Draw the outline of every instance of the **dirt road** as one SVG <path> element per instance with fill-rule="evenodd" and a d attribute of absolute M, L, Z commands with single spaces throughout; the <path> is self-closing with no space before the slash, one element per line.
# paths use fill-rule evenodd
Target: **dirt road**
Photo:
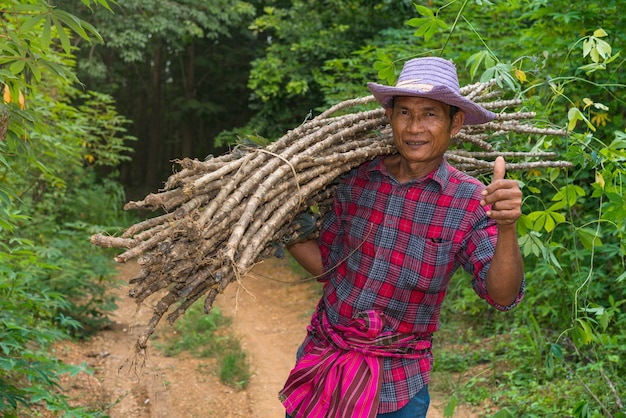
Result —
<path fill-rule="evenodd" d="M 236 391 L 221 384 L 212 371 L 211 360 L 194 358 L 186 354 L 168 358 L 152 346 L 146 359 L 133 357 L 132 345 L 136 336 L 149 317 L 150 309 L 146 305 L 138 310 L 134 302 L 123 296 L 129 290 L 126 285 L 115 291 L 120 294 L 119 307 L 112 315 L 113 327 L 80 344 L 65 343 L 58 348 L 58 355 L 67 362 L 75 364 L 86 362 L 94 371 L 93 376 L 81 375 L 72 379 L 64 378 L 64 383 L 74 403 L 106 409 L 111 418 L 141 417 L 150 418 L 181 417 L 226 418 L 231 417 L 264 418 L 284 417 L 284 409 L 276 397 L 294 363 L 296 350 L 302 339 L 319 290 L 313 283 L 301 282 L 291 271 L 285 260 L 270 259 L 260 264 L 239 284 L 232 283 L 216 301 L 224 315 L 233 318 L 232 330 L 239 338 L 249 358 L 253 375 L 246 390 Z M 127 283 L 139 270 L 135 263 L 120 265 L 120 278 Z M 434 395 L 429 418 L 442 418 L 442 401 Z M 454 417 L 475 417 L 468 412 L 460 410 Z M 168 324 L 161 324 L 163 332 L 170 332 Z"/>

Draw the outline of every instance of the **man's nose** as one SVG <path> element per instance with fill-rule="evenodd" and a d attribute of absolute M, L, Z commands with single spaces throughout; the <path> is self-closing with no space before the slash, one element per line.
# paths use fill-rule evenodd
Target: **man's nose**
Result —
<path fill-rule="evenodd" d="M 408 130 L 411 132 L 422 132 L 424 129 L 424 119 L 418 116 L 413 116 L 415 117 L 411 117 L 408 126 Z"/>

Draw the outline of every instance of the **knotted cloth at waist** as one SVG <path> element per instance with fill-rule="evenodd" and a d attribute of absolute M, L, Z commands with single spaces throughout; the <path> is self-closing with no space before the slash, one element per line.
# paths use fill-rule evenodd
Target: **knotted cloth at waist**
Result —
<path fill-rule="evenodd" d="M 377 413 L 383 374 L 383 358 L 388 357 L 418 358 L 428 355 L 431 347 L 431 335 L 402 334 L 394 332 L 384 332 L 384 314 L 376 310 L 364 311 L 353 318 L 349 326 L 331 325 L 321 302 L 307 331 L 322 342 L 301 357 L 290 374 L 284 387 L 279 393 L 279 397 L 289 415 L 294 418 L 323 418 L 327 417 L 350 418 L 374 418 Z"/>

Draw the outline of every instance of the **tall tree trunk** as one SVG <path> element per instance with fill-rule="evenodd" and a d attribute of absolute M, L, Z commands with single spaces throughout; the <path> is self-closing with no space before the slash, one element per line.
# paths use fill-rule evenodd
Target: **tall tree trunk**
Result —
<path fill-rule="evenodd" d="M 186 105 L 197 101 L 197 89 L 195 77 L 195 43 L 192 39 L 186 49 L 185 59 L 182 60 L 183 67 L 181 72 L 184 76 L 183 83 Z M 198 134 L 195 128 L 197 124 L 197 116 L 194 110 L 186 106 L 181 122 L 181 146 L 182 148 L 180 157 L 194 157 L 194 136 Z"/>
<path fill-rule="evenodd" d="M 163 93 L 164 89 L 163 80 L 164 67 L 163 56 L 163 47 L 160 45 L 155 48 L 153 58 L 151 76 L 151 90 L 149 93 L 149 106 L 148 147 L 145 151 L 147 156 L 145 160 L 145 185 L 152 188 L 160 186 L 163 180 L 160 177 L 164 164 L 162 160 L 161 152 L 163 144 L 164 120 L 164 108 Z"/>

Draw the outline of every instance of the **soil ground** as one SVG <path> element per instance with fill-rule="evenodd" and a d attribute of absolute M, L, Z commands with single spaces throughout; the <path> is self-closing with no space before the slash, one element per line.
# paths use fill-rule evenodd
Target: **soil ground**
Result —
<path fill-rule="evenodd" d="M 117 310 L 111 314 L 112 326 L 84 342 L 63 344 L 57 347 L 57 356 L 68 364 L 86 363 L 93 371 L 92 376 L 83 373 L 73 377 L 63 377 L 63 387 L 74 404 L 105 411 L 112 418 L 140 417 L 151 418 L 163 417 L 277 418 L 286 416 L 277 395 L 294 364 L 296 351 L 305 334 L 305 329 L 316 301 L 319 287 L 296 276 L 286 260 L 270 259 L 258 264 L 251 274 L 242 279 L 240 284 L 232 283 L 215 302 L 224 315 L 233 318 L 231 330 L 240 340 L 249 360 L 253 374 L 247 389 L 238 391 L 222 384 L 214 373 L 211 360 L 194 358 L 184 353 L 175 357 L 167 357 L 151 344 L 146 357 L 135 357 L 133 347 L 134 340 L 150 316 L 150 306 L 137 307 L 133 300 L 125 296 L 128 285 L 113 290 L 119 297 Z M 431 385 L 431 406 L 428 418 L 441 418 L 448 396 L 437 392 Z M 139 267 L 134 263 L 119 265 L 120 279 L 126 283 L 137 274 Z M 474 418 L 480 416 L 468 408 L 457 406 L 454 417 Z M 166 323 L 160 325 L 157 331 L 162 338 L 173 331 Z"/>

